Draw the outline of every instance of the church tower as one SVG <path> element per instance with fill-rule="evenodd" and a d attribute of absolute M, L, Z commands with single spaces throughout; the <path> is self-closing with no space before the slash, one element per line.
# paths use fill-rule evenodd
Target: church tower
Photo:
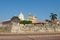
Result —
<path fill-rule="evenodd" d="M 31 21 L 33 22 L 31 23 L 36 23 L 36 16 L 31 15 L 31 13 L 29 13 L 28 16 L 28 20 Z"/>
<path fill-rule="evenodd" d="M 19 19 L 22 20 L 24 20 L 24 16 L 22 12 L 19 14 Z"/>
<path fill-rule="evenodd" d="M 33 18 L 32 23 L 36 23 L 36 16 L 33 16 Z"/>
<path fill-rule="evenodd" d="M 29 12 L 28 16 L 28 20 L 32 21 L 33 19 L 33 17 Z"/>

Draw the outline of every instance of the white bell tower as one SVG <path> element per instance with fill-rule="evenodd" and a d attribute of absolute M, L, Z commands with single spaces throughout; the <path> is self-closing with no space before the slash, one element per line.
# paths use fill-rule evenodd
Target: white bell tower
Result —
<path fill-rule="evenodd" d="M 22 12 L 21 12 L 18 17 L 19 17 L 20 20 L 24 20 L 24 16 Z"/>

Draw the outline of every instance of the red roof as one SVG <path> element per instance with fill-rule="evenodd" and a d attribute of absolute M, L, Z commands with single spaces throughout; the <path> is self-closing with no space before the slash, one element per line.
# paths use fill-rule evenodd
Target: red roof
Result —
<path fill-rule="evenodd" d="M 1 23 L 4 24 L 2 25 L 7 24 L 11 23 L 11 21 L 5 21 Z"/>
<path fill-rule="evenodd" d="M 35 24 L 47 24 L 47 22 L 35 22 L 37 23 L 32 23 Z"/>

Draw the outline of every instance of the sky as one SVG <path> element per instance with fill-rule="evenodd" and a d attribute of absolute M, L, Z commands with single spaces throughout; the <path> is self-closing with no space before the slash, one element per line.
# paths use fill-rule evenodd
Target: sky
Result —
<path fill-rule="evenodd" d="M 28 14 L 31 13 L 32 15 L 37 17 L 37 21 L 44 21 L 46 19 L 50 19 L 49 15 L 50 17 L 50 13 L 54 13 L 58 15 L 58 19 L 60 20 L 60 0 L 0 0 L 0 21 L 2 21 L 10 19 L 14 16 L 18 16 L 21 12 L 24 14 L 25 19 L 29 18 L 28 17 Z"/>

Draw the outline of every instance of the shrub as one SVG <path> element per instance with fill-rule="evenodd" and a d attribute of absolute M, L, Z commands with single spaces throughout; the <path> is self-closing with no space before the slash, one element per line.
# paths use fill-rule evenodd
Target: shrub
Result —
<path fill-rule="evenodd" d="M 32 21 L 22 20 L 24 21 L 20 21 L 20 24 L 32 24 Z"/>

